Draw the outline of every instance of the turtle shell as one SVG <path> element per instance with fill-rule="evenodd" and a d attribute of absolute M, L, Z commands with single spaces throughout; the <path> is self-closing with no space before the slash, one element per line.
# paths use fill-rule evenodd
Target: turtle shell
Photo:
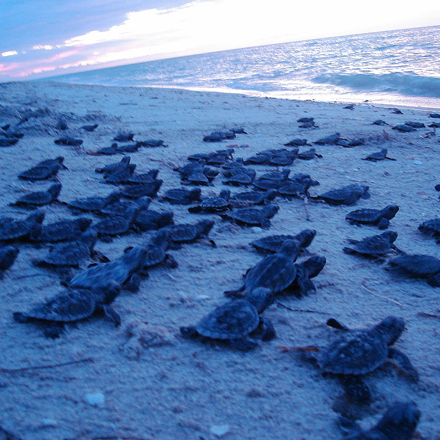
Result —
<path fill-rule="evenodd" d="M 258 191 L 247 191 L 235 194 L 232 197 L 232 202 L 235 204 L 240 204 L 255 205 L 264 203 L 267 200 L 273 200 L 277 194 L 277 190 L 266 191 L 268 192 Z"/>
<path fill-rule="evenodd" d="M 197 332 L 202 336 L 214 339 L 227 340 L 240 339 L 246 336 L 258 327 L 260 321 L 258 312 L 255 306 L 245 299 L 230 301 L 214 310 L 199 322 L 196 326 Z"/>
<path fill-rule="evenodd" d="M 389 261 L 389 265 L 396 268 L 401 270 L 412 276 L 417 277 L 424 278 L 428 278 L 440 272 L 440 260 L 432 256 L 426 255 L 414 254 L 416 255 L 402 255 L 394 258 Z"/>
<path fill-rule="evenodd" d="M 382 234 L 367 237 L 358 242 L 351 248 L 344 248 L 344 252 L 349 253 L 357 253 L 362 255 L 379 256 L 384 255 L 391 250 L 391 245 L 396 239 L 398 234 L 393 231 L 388 231 Z"/>
<path fill-rule="evenodd" d="M 189 208 L 189 212 L 199 212 L 212 213 L 221 212 L 227 210 L 229 206 L 229 202 L 230 192 L 229 190 L 223 190 L 219 196 L 209 197 L 203 200 L 199 205 L 195 207 Z"/>
<path fill-rule="evenodd" d="M 182 188 L 175 188 L 169 190 L 165 192 L 164 199 L 172 204 L 178 204 L 185 205 L 189 204 L 194 201 L 200 201 L 201 190 L 200 188 L 196 188 L 189 190 Z"/>
<path fill-rule="evenodd" d="M 283 244 L 279 252 L 275 254 L 266 257 L 248 271 L 245 278 L 244 287 L 246 291 L 250 292 L 257 287 L 265 287 L 270 289 L 275 293 L 280 292 L 289 286 L 295 279 L 297 271 L 295 264 L 294 264 L 300 250 L 299 242 L 292 240 L 286 240 Z"/>
<path fill-rule="evenodd" d="M 169 232 L 169 237 L 172 242 L 177 243 L 189 243 L 198 239 L 200 236 L 208 234 L 212 228 L 215 222 L 212 220 L 203 220 L 195 224 L 176 224 L 166 227 Z"/>
<path fill-rule="evenodd" d="M 272 235 L 263 237 L 252 242 L 250 244 L 260 251 L 274 253 L 279 252 L 281 248 L 283 243 L 287 240 L 297 240 L 299 243 L 301 248 L 305 248 L 309 246 L 313 240 L 316 234 L 316 230 L 306 229 L 295 235 Z"/>
<path fill-rule="evenodd" d="M 90 290 L 82 289 L 67 289 L 44 303 L 38 305 L 26 313 L 19 314 L 26 319 L 59 322 L 73 322 L 90 317 L 95 312 L 96 306 L 96 299 Z"/>
<path fill-rule="evenodd" d="M 160 212 L 144 209 L 139 212 L 134 221 L 134 226 L 141 231 L 156 230 L 163 227 L 174 224 L 173 216 L 173 212 Z"/>
<path fill-rule="evenodd" d="M 261 209 L 255 208 L 241 208 L 224 215 L 230 219 L 231 219 L 239 223 L 251 226 L 266 226 L 270 225 L 269 218 L 267 214 L 269 212 Z M 272 205 L 267 205 L 273 207 L 274 214 L 278 211 L 279 207 Z"/>
<path fill-rule="evenodd" d="M 355 184 L 329 191 L 319 196 L 319 198 L 332 205 L 349 205 L 353 204 L 362 197 L 366 198 L 367 196 L 368 186 L 362 186 Z"/>
<path fill-rule="evenodd" d="M 379 222 L 382 217 L 381 211 L 376 209 L 360 209 L 351 212 L 347 214 L 346 219 L 348 220 L 352 220 L 359 223 L 368 224 L 375 224 Z"/>
<path fill-rule="evenodd" d="M 121 190 L 121 194 L 128 198 L 132 198 L 136 199 L 141 197 L 148 196 L 154 198 L 159 190 L 164 180 L 157 179 L 153 181 L 148 183 L 127 185 Z"/>
<path fill-rule="evenodd" d="M 0 240 L 5 241 L 17 239 L 22 238 L 28 235 L 37 225 L 42 223 L 46 214 L 42 211 L 36 211 L 23 220 L 15 220 L 7 217 L 8 221 L 3 221 L 0 225 Z"/>
<path fill-rule="evenodd" d="M 436 218 L 434 219 L 428 220 L 420 224 L 418 228 L 421 232 L 428 235 L 435 236 L 440 235 L 440 218 Z"/>
<path fill-rule="evenodd" d="M 48 204 L 54 201 L 58 196 L 60 192 L 62 187 L 61 183 L 56 183 L 50 187 L 47 191 L 42 191 L 32 192 L 23 196 L 14 203 L 19 206 L 29 206 L 31 207 L 36 206 L 40 206 Z"/>
<path fill-rule="evenodd" d="M 43 180 L 48 179 L 56 175 L 58 171 L 61 167 L 64 159 L 63 157 L 57 157 L 59 158 L 46 160 L 41 162 L 35 166 L 19 174 L 19 178 L 26 180 Z"/>
<path fill-rule="evenodd" d="M 84 217 L 80 217 L 72 220 L 71 219 L 63 220 L 47 225 L 41 227 L 41 231 L 34 237 L 38 242 L 55 242 L 75 239 L 79 234 L 87 229 L 92 222 L 92 219 Z"/>

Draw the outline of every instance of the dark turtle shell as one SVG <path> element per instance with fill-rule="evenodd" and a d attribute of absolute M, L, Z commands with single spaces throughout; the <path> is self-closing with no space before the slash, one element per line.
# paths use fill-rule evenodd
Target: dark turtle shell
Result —
<path fill-rule="evenodd" d="M 20 322 L 25 322 L 34 320 L 58 322 L 72 322 L 88 318 L 97 311 L 97 307 L 101 305 L 110 304 L 116 297 L 119 293 L 121 287 L 115 283 L 110 282 L 106 284 L 105 288 L 93 291 L 86 289 L 68 289 L 62 292 L 45 302 L 35 307 L 26 313 L 18 312 L 14 313 L 14 318 Z"/>
<path fill-rule="evenodd" d="M 176 224 L 169 226 L 166 228 L 169 232 L 169 237 L 172 242 L 177 243 L 189 243 L 194 241 L 203 236 L 208 234 L 214 225 L 215 221 L 206 219 L 208 220 L 203 220 L 195 224 Z"/>
<path fill-rule="evenodd" d="M 230 191 L 228 190 L 222 190 L 219 196 L 209 197 L 201 201 L 201 202 L 198 206 L 188 208 L 188 212 L 197 213 L 201 212 L 206 213 L 215 213 L 224 211 L 228 209 L 229 205 Z"/>
<path fill-rule="evenodd" d="M 397 232 L 391 231 L 387 231 L 382 234 L 367 237 L 359 241 L 349 240 L 355 245 L 352 247 L 344 247 L 343 250 L 346 253 L 351 253 L 374 257 L 378 257 L 386 255 L 390 251 L 392 247 L 392 243 L 396 240 L 398 235 Z"/>
<path fill-rule="evenodd" d="M 106 197 L 93 197 L 83 198 L 77 199 L 67 203 L 67 206 L 71 208 L 76 209 L 87 212 L 99 211 L 111 203 L 113 203 L 120 199 L 122 193 L 118 192 L 113 192 Z"/>
<path fill-rule="evenodd" d="M 394 267 L 408 274 L 408 275 L 420 278 L 428 278 L 439 273 L 440 271 L 440 260 L 432 256 L 426 255 L 414 254 L 416 255 L 403 255 L 396 257 L 392 259 L 388 263 L 390 267 Z"/>
<path fill-rule="evenodd" d="M 61 241 L 72 240 L 76 238 L 90 226 L 92 222 L 92 219 L 84 217 L 78 217 L 80 218 L 62 220 L 54 223 L 42 226 L 41 227 L 40 231 L 33 234 L 32 239 L 39 242 L 57 242 Z"/>
<path fill-rule="evenodd" d="M 124 197 L 136 199 L 141 197 L 148 196 L 152 198 L 156 197 L 157 193 L 159 190 L 164 180 L 157 179 L 148 183 L 127 185 L 121 189 L 121 193 Z"/>
<path fill-rule="evenodd" d="M 316 230 L 306 229 L 295 235 L 272 235 L 268 236 L 255 240 L 250 243 L 253 246 L 259 251 L 269 253 L 274 253 L 279 252 L 283 244 L 287 240 L 296 240 L 299 244 L 302 250 L 303 249 L 309 246 L 313 240 L 316 234 Z"/>
<path fill-rule="evenodd" d="M 355 222 L 363 224 L 370 224 L 375 225 L 379 223 L 383 219 L 391 220 L 395 216 L 399 209 L 398 205 L 388 205 L 387 207 L 381 210 L 373 209 L 364 209 L 356 210 L 351 212 L 346 216 L 346 220 Z"/>
<path fill-rule="evenodd" d="M 33 181 L 38 180 L 43 180 L 48 179 L 56 175 L 59 170 L 63 165 L 64 157 L 61 156 L 54 159 L 50 159 L 42 161 L 35 166 L 19 174 L 20 179 Z"/>
<path fill-rule="evenodd" d="M 11 246 L 4 246 L 0 247 L 0 279 L 4 278 L 3 277 L 3 271 L 7 270 L 14 263 L 16 258 L 19 253 L 19 249 L 15 248 Z"/>
<path fill-rule="evenodd" d="M 93 229 L 98 232 L 99 236 L 119 235 L 128 232 L 137 214 L 141 208 L 138 204 L 127 209 L 123 215 L 110 216 L 93 225 Z"/>
<path fill-rule="evenodd" d="M 440 218 L 436 218 L 434 219 L 428 220 L 420 224 L 418 228 L 421 232 L 427 235 L 432 236 L 436 236 L 440 235 Z"/>
<path fill-rule="evenodd" d="M 279 207 L 275 205 L 266 205 L 263 209 L 255 208 L 240 208 L 224 214 L 220 214 L 222 218 L 230 220 L 242 225 L 253 226 L 260 226 L 267 229 L 270 225 L 269 219 L 273 217 L 278 211 Z"/>
<path fill-rule="evenodd" d="M 134 220 L 133 224 L 135 228 L 141 231 L 156 230 L 164 227 L 170 225 L 174 224 L 174 213 L 169 211 L 165 212 L 159 212 L 152 210 L 146 209 L 142 209 L 136 216 Z"/>
<path fill-rule="evenodd" d="M 190 190 L 183 188 L 172 188 L 174 189 L 167 190 L 163 196 L 163 200 L 167 201 L 172 204 L 181 205 L 187 205 L 200 200 L 201 192 L 201 188 L 195 188 Z"/>
<path fill-rule="evenodd" d="M 275 199 L 278 194 L 277 190 L 273 189 L 268 191 L 247 191 L 235 194 L 231 198 L 231 204 L 237 207 L 240 206 L 250 206 L 254 205 L 263 204 L 267 201 L 271 201 Z"/>
<path fill-rule="evenodd" d="M 353 184 L 347 186 L 329 191 L 315 198 L 323 200 L 327 203 L 333 205 L 352 205 L 361 198 L 368 199 L 370 196 L 368 192 L 369 187 L 363 185 Z"/>
<path fill-rule="evenodd" d="M 17 239 L 24 238 L 33 233 L 39 231 L 39 226 L 43 221 L 46 214 L 42 211 L 36 211 L 23 220 L 15 220 L 9 217 L 6 221 L 4 217 L 0 225 L 0 241 L 8 241 Z"/>
<path fill-rule="evenodd" d="M 147 209 L 151 202 L 151 197 L 145 196 L 140 198 L 135 201 L 123 200 L 119 200 L 108 205 L 103 209 L 99 213 L 111 216 L 124 216 L 127 211 L 131 208 L 139 207 L 139 209 Z"/>
<path fill-rule="evenodd" d="M 56 200 L 60 192 L 62 187 L 61 183 L 56 183 L 50 187 L 47 191 L 42 191 L 32 192 L 23 196 L 17 200 L 14 204 L 18 206 L 31 207 L 42 206 L 51 203 Z"/>
<path fill-rule="evenodd" d="M 349 375 L 363 375 L 375 370 L 387 360 L 389 351 L 389 346 L 393 344 L 403 332 L 405 324 L 403 319 L 392 316 L 389 316 L 378 324 L 369 329 L 345 331 L 341 336 L 320 353 L 318 360 L 319 365 L 324 372 L 336 374 Z"/>
<path fill-rule="evenodd" d="M 51 249 L 47 255 L 40 260 L 35 262 L 36 264 L 62 267 L 64 266 L 69 267 L 77 267 L 86 259 L 90 257 L 97 238 L 97 232 L 93 230 L 89 230 L 79 236 L 77 240 L 66 243 L 60 244 Z"/>
<path fill-rule="evenodd" d="M 294 264 L 300 250 L 299 242 L 292 240 L 286 240 L 283 244 L 279 252 L 264 258 L 246 273 L 244 284 L 244 292 L 251 292 L 258 287 L 265 287 L 269 289 L 274 293 L 280 292 L 289 286 L 295 279 L 297 271 L 295 264 Z"/>

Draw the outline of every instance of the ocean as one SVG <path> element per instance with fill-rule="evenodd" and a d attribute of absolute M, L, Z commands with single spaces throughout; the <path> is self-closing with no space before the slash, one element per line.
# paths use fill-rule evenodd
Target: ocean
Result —
<path fill-rule="evenodd" d="M 253 96 L 331 102 L 347 102 L 358 103 L 368 101 L 372 103 L 430 108 L 440 108 L 440 26 L 354 35 L 285 43 L 195 55 L 140 63 L 54 77 L 50 80 L 74 83 L 113 86 L 162 87 L 244 94 Z"/>

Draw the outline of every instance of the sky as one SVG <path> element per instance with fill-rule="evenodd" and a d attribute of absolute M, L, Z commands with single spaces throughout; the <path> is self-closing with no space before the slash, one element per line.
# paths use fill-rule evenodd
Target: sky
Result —
<path fill-rule="evenodd" d="M 440 0 L 419 0 L 415 2 L 396 0 L 371 0 L 359 2 L 351 0 L 268 0 L 80 0 L 0 0 L 0 82 L 15 80 L 26 80 L 185 55 L 277 43 L 388 30 L 440 25 Z"/>

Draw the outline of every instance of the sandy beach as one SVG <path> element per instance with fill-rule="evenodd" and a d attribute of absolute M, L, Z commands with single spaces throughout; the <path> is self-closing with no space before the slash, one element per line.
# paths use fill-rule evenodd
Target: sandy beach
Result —
<path fill-rule="evenodd" d="M 365 378 L 373 393 L 372 404 L 353 413 L 363 427 L 372 427 L 393 402 L 414 400 L 422 413 L 416 436 L 424 440 L 440 438 L 440 412 L 439 291 L 422 280 L 394 276 L 384 269 L 384 264 L 342 252 L 349 238 L 359 239 L 382 232 L 375 227 L 350 225 L 344 218 L 353 209 L 370 208 L 381 209 L 393 203 L 401 208 L 388 228 L 399 233 L 395 245 L 405 253 L 440 256 L 435 239 L 421 234 L 417 227 L 422 222 L 439 216 L 438 192 L 433 188 L 440 182 L 439 132 L 427 125 L 440 120 L 428 117 L 439 109 L 393 108 L 367 102 L 346 110 L 346 104 L 255 98 L 242 95 L 168 89 L 85 86 L 43 82 L 0 83 L 0 123 L 15 126 L 26 114 L 28 119 L 16 128 L 24 135 L 15 146 L 0 148 L 0 215 L 22 219 L 30 211 L 8 205 L 30 191 L 47 190 L 52 181 L 31 182 L 18 179 L 18 174 L 43 160 L 63 156 L 66 168 L 56 174 L 63 187 L 58 199 L 64 203 L 81 197 L 106 196 L 116 187 L 103 183 L 103 177 L 93 170 L 121 160 L 122 155 L 98 156 L 88 154 L 111 145 L 116 134 L 134 132 L 134 140 L 163 139 L 167 147 L 141 148 L 130 156 L 138 174 L 157 168 L 163 183 L 159 193 L 182 186 L 176 168 L 184 165 L 188 155 L 233 148 L 233 157 L 246 159 L 262 150 L 283 148 L 293 138 L 304 138 L 310 143 L 337 132 L 345 139 L 364 138 L 365 144 L 348 149 L 338 145 L 313 145 L 322 157 L 307 161 L 295 159 L 290 174 L 307 173 L 321 184 L 309 189 L 312 196 L 350 184 L 368 185 L 371 198 L 346 207 L 276 197 L 279 208 L 268 230 L 238 226 L 214 214 L 202 215 L 188 213 L 188 206 L 173 206 L 154 198 L 149 209 L 174 212 L 175 223 L 194 223 L 204 217 L 216 220 L 209 237 L 218 245 L 213 248 L 205 239 L 170 252 L 179 264 L 176 269 L 153 267 L 137 293 L 122 291 L 113 305 L 123 321 L 117 329 L 106 318 L 94 317 L 72 326 L 58 339 L 46 338 L 38 327 L 13 321 L 13 312 L 25 311 L 62 290 L 58 276 L 31 263 L 47 253 L 48 245 L 17 244 L 20 254 L 1 280 L 0 335 L 0 426 L 24 440 L 172 439 L 285 440 L 335 440 L 343 437 L 336 424 L 343 387 L 297 353 L 283 351 L 282 347 L 327 346 L 340 332 L 325 325 L 332 316 L 351 328 L 366 328 L 391 315 L 405 319 L 406 329 L 394 346 L 406 353 L 421 377 L 416 384 L 387 364 Z M 264 313 L 274 324 L 278 337 L 247 353 L 181 338 L 179 327 L 193 325 L 227 299 L 222 292 L 240 287 L 245 272 L 264 258 L 248 243 L 271 234 L 296 234 L 307 227 L 318 231 L 308 251 L 326 257 L 327 264 L 314 280 L 316 292 L 302 298 L 283 296 Z M 128 247 L 148 242 L 153 232 L 125 234 L 108 243 L 99 240 L 95 247 L 113 261 Z M 45 224 L 72 217 L 71 211 L 62 204 L 44 206 Z M 203 142 L 204 135 L 240 126 L 247 132 L 220 143 Z M 223 186 L 220 173 L 210 186 L 201 186 L 203 198 L 217 194 L 226 187 L 235 193 L 246 189 Z M 422 122 L 427 126 L 406 134 L 391 128 L 407 121 Z M 370 162 L 361 159 L 384 148 L 395 161 Z M 84 141 L 78 147 L 57 145 L 53 142 L 64 134 Z M 299 128 L 298 118 L 313 117 L 318 128 Z M 278 169 L 272 166 L 255 165 L 257 176 Z M 98 123 L 96 130 L 89 133 L 79 127 Z M 67 122 L 67 131 L 56 128 L 61 117 Z M 372 125 L 379 118 L 389 125 Z M 100 218 L 88 213 L 95 223 Z"/>

